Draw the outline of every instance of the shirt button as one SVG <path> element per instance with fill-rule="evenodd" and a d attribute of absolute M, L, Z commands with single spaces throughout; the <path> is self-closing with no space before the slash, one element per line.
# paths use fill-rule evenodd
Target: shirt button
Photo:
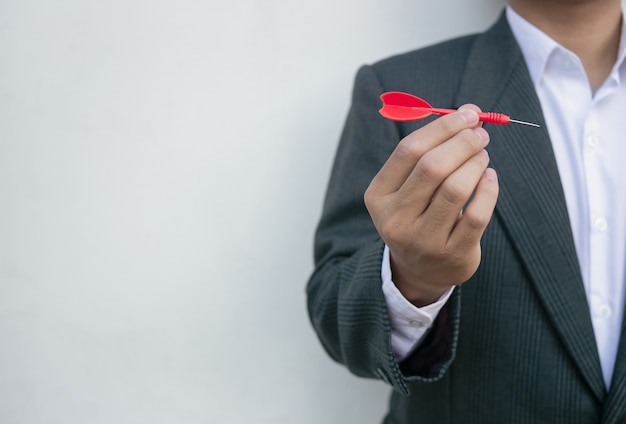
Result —
<path fill-rule="evenodd" d="M 417 320 L 410 320 L 409 323 L 410 326 L 416 328 L 423 328 L 426 324 L 423 323 Z"/>
<path fill-rule="evenodd" d="M 608 227 L 608 223 L 606 219 L 602 217 L 601 217 L 594 219 L 593 225 L 596 230 L 602 232 L 606 231 Z"/>
<path fill-rule="evenodd" d="M 612 315 L 612 310 L 610 306 L 606 305 L 603 305 L 599 307 L 597 312 L 597 316 L 602 319 L 607 319 L 611 317 Z"/>
<path fill-rule="evenodd" d="M 586 141 L 588 146 L 594 148 L 598 146 L 600 141 L 599 137 L 596 135 L 592 134 L 588 136 L 587 135 Z"/>

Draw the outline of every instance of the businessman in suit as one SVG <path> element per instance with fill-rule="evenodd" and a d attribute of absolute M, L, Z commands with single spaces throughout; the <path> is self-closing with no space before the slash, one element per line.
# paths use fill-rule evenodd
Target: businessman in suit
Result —
<path fill-rule="evenodd" d="M 621 0 L 511 0 L 496 24 L 483 34 L 468 36 L 364 66 L 357 74 L 351 107 L 338 149 L 315 242 L 316 266 L 307 286 L 309 315 L 327 353 L 359 376 L 382 379 L 394 387 L 385 423 L 626 423 L 626 337 L 621 337 L 623 326 L 626 245 L 626 88 L 626 47 Z M 429 100 L 434 106 L 461 109 L 447 116 L 408 123 L 394 123 L 379 116 L 380 94 L 386 91 L 407 91 Z M 540 124 L 540 129 L 518 125 L 495 126 L 479 124 L 476 106 Z"/>

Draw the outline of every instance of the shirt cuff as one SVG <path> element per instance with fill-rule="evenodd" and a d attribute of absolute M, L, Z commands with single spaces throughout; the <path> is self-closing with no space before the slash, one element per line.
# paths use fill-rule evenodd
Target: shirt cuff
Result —
<path fill-rule="evenodd" d="M 389 249 L 385 245 L 381 269 L 382 285 L 383 292 L 389 315 L 391 326 L 391 343 L 392 349 L 398 361 L 405 359 L 421 342 L 432 326 L 439 312 L 448 300 L 454 289 L 453 287 L 446 291 L 436 302 L 420 308 L 415 306 L 405 298 L 393 283 L 390 261 Z"/>

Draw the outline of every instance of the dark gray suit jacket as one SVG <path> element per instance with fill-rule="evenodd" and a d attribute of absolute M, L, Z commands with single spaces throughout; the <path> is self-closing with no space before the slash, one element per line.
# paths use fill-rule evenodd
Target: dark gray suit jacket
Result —
<path fill-rule="evenodd" d="M 309 315 L 327 353 L 359 376 L 384 379 L 394 388 L 385 423 L 552 423 L 626 423 L 626 338 L 622 336 L 611 390 L 604 387 L 592 326 L 557 167 L 542 112 L 521 53 L 503 14 L 497 23 L 485 34 L 465 37 L 389 59 L 361 69 L 356 77 L 353 102 L 339 145 L 315 242 L 315 269 L 307 288 Z M 476 274 L 455 293 L 444 310 L 447 320 L 437 325 L 432 340 L 414 354 L 413 360 L 432 363 L 423 367 L 397 363 L 391 350 L 389 318 L 381 289 L 380 269 L 383 245 L 363 204 L 363 192 L 400 139 L 426 122 L 397 124 L 384 119 L 378 113 L 381 92 L 396 90 L 414 93 L 438 107 L 455 108 L 465 103 L 475 103 L 485 110 L 505 113 L 519 119 L 542 124 L 540 129 L 518 125 L 486 127 L 492 138 L 488 149 L 493 166 L 499 174 L 500 193 L 496 210 L 482 241 L 482 262 Z"/>

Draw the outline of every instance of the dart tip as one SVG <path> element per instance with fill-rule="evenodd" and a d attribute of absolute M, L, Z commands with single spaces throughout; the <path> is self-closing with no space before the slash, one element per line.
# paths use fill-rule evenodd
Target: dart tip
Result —
<path fill-rule="evenodd" d="M 518 120 L 510 119 L 510 122 L 513 123 L 521 124 L 538 128 L 540 127 L 540 125 L 533 123 L 522 121 Z"/>

